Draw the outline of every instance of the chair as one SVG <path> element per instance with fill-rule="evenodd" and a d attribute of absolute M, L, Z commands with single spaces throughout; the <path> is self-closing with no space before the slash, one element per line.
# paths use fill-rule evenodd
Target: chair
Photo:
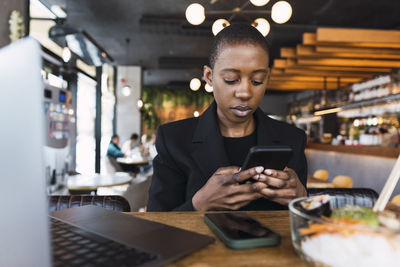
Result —
<path fill-rule="evenodd" d="M 114 157 L 105 156 L 105 166 L 107 173 L 123 172 L 124 171 L 121 166 Z"/>
<path fill-rule="evenodd" d="M 327 170 L 321 169 L 316 170 L 313 174 L 313 178 L 315 178 L 319 180 L 326 181 L 327 181 L 329 177 L 329 172 Z"/>
<path fill-rule="evenodd" d="M 352 188 L 353 184 L 353 179 L 351 177 L 347 176 L 343 176 L 339 175 L 341 176 L 336 176 L 332 181 L 333 184 L 335 188 Z"/>
<path fill-rule="evenodd" d="M 341 207 L 345 205 L 355 205 L 367 207 L 372 207 L 375 203 L 378 197 L 378 193 L 372 189 L 366 188 L 311 188 L 307 190 L 309 196 L 324 195 L 336 196 L 331 202 L 331 208 L 337 208 Z"/>
<path fill-rule="evenodd" d="M 400 194 L 396 195 L 392 198 L 391 203 L 400 204 Z"/>
<path fill-rule="evenodd" d="M 123 196 L 127 199 L 130 204 L 132 212 L 133 211 L 140 211 L 146 208 L 148 200 L 149 194 L 149 189 L 151 184 L 152 176 L 152 172 L 150 172 L 150 173 L 146 175 L 141 173 L 137 175 L 135 179 L 133 179 L 131 183 L 127 189 L 123 194 Z"/>
<path fill-rule="evenodd" d="M 105 208 L 110 210 L 124 212 L 130 212 L 130 206 L 128 201 L 124 197 L 116 195 L 110 196 L 101 196 L 79 195 L 53 195 L 49 197 L 49 212 L 88 205 L 93 205 Z"/>

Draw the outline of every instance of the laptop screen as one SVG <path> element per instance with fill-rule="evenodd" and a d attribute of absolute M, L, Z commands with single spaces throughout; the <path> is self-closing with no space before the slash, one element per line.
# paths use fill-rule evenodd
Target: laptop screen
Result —
<path fill-rule="evenodd" d="M 43 156 L 44 137 L 43 86 L 40 72 L 41 68 L 41 50 L 39 45 L 35 40 L 28 38 L 14 43 L 0 50 L 0 119 L 2 130 L 0 141 L 0 170 L 1 176 L 0 199 L 0 209 L 2 213 L 0 224 L 1 233 L 0 244 L 0 266 L 50 266 L 50 253 L 46 196 Z"/>

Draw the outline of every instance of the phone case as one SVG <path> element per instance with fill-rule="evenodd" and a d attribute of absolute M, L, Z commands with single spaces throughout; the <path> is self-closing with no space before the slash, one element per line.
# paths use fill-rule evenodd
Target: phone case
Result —
<path fill-rule="evenodd" d="M 271 231 L 274 234 L 270 237 L 264 238 L 256 238 L 240 240 L 235 240 L 228 237 L 206 216 L 207 214 L 204 215 L 204 221 L 210 228 L 221 240 L 226 246 L 232 249 L 250 249 L 259 247 L 272 246 L 277 246 L 280 242 L 280 235 L 250 215 L 246 213 L 251 219 L 258 222 L 263 226 Z M 213 214 L 212 212 L 208 214 Z M 234 212 L 236 211 L 231 211 Z"/>
<path fill-rule="evenodd" d="M 283 170 L 288 163 L 291 157 L 293 152 L 291 147 L 287 146 L 255 146 L 250 149 L 248 153 L 241 169 L 243 170 L 258 166 L 262 166 L 269 169 Z"/>

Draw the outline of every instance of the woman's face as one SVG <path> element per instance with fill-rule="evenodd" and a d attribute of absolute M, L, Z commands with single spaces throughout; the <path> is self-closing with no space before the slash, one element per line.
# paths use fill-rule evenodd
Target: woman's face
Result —
<path fill-rule="evenodd" d="M 225 45 L 221 48 L 213 69 L 207 66 L 204 67 L 204 77 L 208 84 L 213 86 L 214 93 L 214 97 L 218 107 L 217 112 L 219 119 L 232 123 L 241 123 L 251 119 L 253 114 L 259 105 L 264 95 L 268 78 L 269 69 L 268 68 L 268 55 L 262 47 L 258 45 L 248 44 L 238 44 L 236 45 Z"/>

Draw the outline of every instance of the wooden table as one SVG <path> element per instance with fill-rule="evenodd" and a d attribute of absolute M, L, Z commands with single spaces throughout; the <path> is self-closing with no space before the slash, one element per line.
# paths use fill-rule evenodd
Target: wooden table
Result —
<path fill-rule="evenodd" d="M 96 191 L 100 187 L 109 187 L 127 184 L 131 182 L 133 176 L 123 173 L 116 173 L 114 174 L 102 175 L 98 174 L 90 175 L 80 175 L 69 176 L 67 182 L 67 187 L 69 191 L 85 192 Z"/>
<path fill-rule="evenodd" d="M 265 211 L 261 212 L 247 212 L 280 234 L 282 238 L 280 246 L 243 250 L 233 250 L 228 248 L 215 236 L 204 222 L 202 212 L 163 212 L 127 213 L 138 217 L 150 220 L 212 236 L 216 237 L 216 242 L 173 263 L 167 266 L 188 266 L 197 267 L 220 266 L 259 266 L 304 267 L 308 266 L 296 253 L 291 242 L 289 215 L 289 211 Z"/>

